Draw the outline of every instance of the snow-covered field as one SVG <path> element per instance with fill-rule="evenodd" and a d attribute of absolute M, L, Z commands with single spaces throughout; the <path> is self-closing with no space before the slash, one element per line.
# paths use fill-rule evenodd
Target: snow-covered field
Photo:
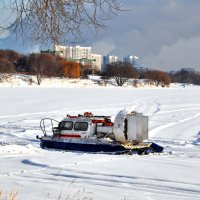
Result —
<path fill-rule="evenodd" d="M 78 199 L 78 195 L 82 197 L 90 197 L 95 200 L 121 200 L 128 199 L 165 200 L 174 199 L 178 200 L 187 199 L 200 199 L 200 87 L 190 86 L 185 87 L 157 88 L 97 88 L 36 88 L 26 87 L 22 88 L 14 87 L 13 88 L 5 87 L 0 87 L 0 188 L 4 193 L 8 193 L 13 190 L 18 192 L 17 199 L 41 200 L 50 199 Z M 76 114 L 91 110 L 94 114 L 111 115 L 115 116 L 118 111 L 123 108 L 135 110 L 149 116 L 149 128 L 150 141 L 154 141 L 159 144 L 165 147 L 165 153 L 158 155 L 149 155 L 145 156 L 131 155 L 114 155 L 92 154 L 39 149 L 39 141 L 35 139 L 37 134 L 42 135 L 39 126 L 40 120 L 44 117 L 50 117 L 60 120 L 67 114 Z"/>

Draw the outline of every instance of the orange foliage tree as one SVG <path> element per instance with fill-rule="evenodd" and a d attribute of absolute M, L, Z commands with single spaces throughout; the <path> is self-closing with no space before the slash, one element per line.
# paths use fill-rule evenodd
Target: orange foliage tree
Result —
<path fill-rule="evenodd" d="M 169 75 L 168 74 L 168 73 L 158 70 L 151 70 L 147 72 L 146 75 L 146 79 L 147 79 L 155 83 L 156 87 L 157 86 L 161 85 L 162 87 L 169 86 L 171 82 L 171 79 Z"/>
<path fill-rule="evenodd" d="M 74 62 L 63 60 L 61 60 L 61 65 L 63 69 L 63 76 L 65 76 L 71 78 L 79 78 L 80 76 L 80 63 Z"/>

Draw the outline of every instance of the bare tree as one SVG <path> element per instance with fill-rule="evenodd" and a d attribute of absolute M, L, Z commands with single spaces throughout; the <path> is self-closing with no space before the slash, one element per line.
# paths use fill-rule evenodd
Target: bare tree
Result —
<path fill-rule="evenodd" d="M 146 74 L 146 76 L 147 82 L 151 83 L 151 82 L 157 86 L 161 85 L 162 87 L 169 86 L 171 82 L 171 79 L 169 75 L 168 74 L 168 73 L 158 70 L 149 70 Z"/>
<path fill-rule="evenodd" d="M 35 83 L 38 85 L 41 85 L 42 81 L 47 77 L 48 70 L 48 66 L 49 60 L 48 62 L 47 58 L 45 54 L 31 54 L 29 58 L 29 64 L 31 67 L 31 71 L 36 75 L 36 79 Z"/>
<path fill-rule="evenodd" d="M 49 43 L 49 42 L 55 44 L 64 43 L 72 38 L 76 39 L 80 37 L 83 26 L 86 26 L 90 28 L 105 28 L 105 20 L 109 19 L 119 11 L 121 10 L 122 2 L 124 0 L 10 0 L 4 1 L 2 0 L 0 4 L 1 8 L 3 5 L 6 9 L 10 9 L 12 14 L 12 18 L 10 17 L 8 23 L 10 24 L 7 26 L 1 27 L 1 29 L 10 31 L 15 33 L 19 36 L 23 37 L 23 39 L 27 39 L 44 43 L 44 42 Z M 10 22 L 11 18 L 12 19 L 14 20 Z"/>
<path fill-rule="evenodd" d="M 0 50 L 0 82 L 2 82 L 8 78 L 14 73 L 15 73 L 15 65 L 19 58 L 20 58 L 20 54 L 12 50 Z"/>
<path fill-rule="evenodd" d="M 15 72 L 15 67 L 12 62 L 4 58 L 0 58 L 0 82 L 2 82 L 8 78 L 9 78 L 11 74 Z"/>
<path fill-rule="evenodd" d="M 12 62 L 13 63 L 17 62 L 21 57 L 21 54 L 13 50 L 7 49 L 3 50 L 0 50 L 0 58 L 4 58 Z"/>
<path fill-rule="evenodd" d="M 200 72 L 196 71 L 195 70 L 190 68 L 188 68 L 190 69 L 184 68 L 176 72 L 171 72 L 170 75 L 173 83 L 174 82 L 188 84 L 195 84 L 200 85 Z"/>
<path fill-rule="evenodd" d="M 93 63 L 90 63 L 86 64 L 81 64 L 81 69 L 80 74 L 82 78 L 88 78 L 88 74 L 89 75 L 93 74 L 100 75 L 100 72 L 97 66 L 92 64 Z"/>
<path fill-rule="evenodd" d="M 123 85 L 128 79 L 133 78 L 138 78 L 138 74 L 137 70 L 129 63 L 127 62 L 117 61 L 119 62 L 114 62 L 107 65 L 106 68 L 105 72 L 103 74 L 104 77 L 110 78 L 114 78 L 118 86 L 123 86 Z"/>

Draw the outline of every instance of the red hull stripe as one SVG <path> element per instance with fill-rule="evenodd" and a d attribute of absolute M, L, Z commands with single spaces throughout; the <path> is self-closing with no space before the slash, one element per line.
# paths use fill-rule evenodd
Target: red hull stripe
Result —
<path fill-rule="evenodd" d="M 70 138 L 79 138 L 82 136 L 78 134 L 57 134 L 59 135 L 55 135 L 55 137 L 59 137 Z"/>

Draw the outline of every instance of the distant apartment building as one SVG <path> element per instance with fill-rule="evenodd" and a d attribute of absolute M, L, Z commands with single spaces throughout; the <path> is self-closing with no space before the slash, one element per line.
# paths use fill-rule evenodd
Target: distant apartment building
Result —
<path fill-rule="evenodd" d="M 118 61 L 118 57 L 117 56 L 109 55 L 105 55 L 107 56 L 103 56 L 103 61 L 102 70 L 105 70 L 107 64 L 109 64 L 113 62 L 117 62 Z"/>
<path fill-rule="evenodd" d="M 101 70 L 102 64 L 102 55 L 98 54 L 92 54 L 91 56 L 93 61 L 93 65 L 97 68 L 97 70 L 101 71 L 102 69 Z"/>
<path fill-rule="evenodd" d="M 124 57 L 123 60 L 125 62 L 127 62 L 131 64 L 135 67 L 137 66 L 137 63 L 138 57 L 133 55 L 132 56 L 128 55 Z"/>
<path fill-rule="evenodd" d="M 101 70 L 102 62 L 102 56 L 98 54 L 92 54 L 92 48 L 90 47 L 84 47 L 76 45 L 77 46 L 69 46 L 55 45 L 54 48 L 54 52 L 64 58 L 68 60 L 75 61 L 83 64 L 90 64 L 95 67 L 95 65 L 98 70 Z"/>
<path fill-rule="evenodd" d="M 66 59 L 75 60 L 88 59 L 92 59 L 92 48 L 90 47 L 82 47 L 77 45 L 75 46 L 69 46 L 55 45 L 54 48 L 54 50 L 57 54 Z"/>

